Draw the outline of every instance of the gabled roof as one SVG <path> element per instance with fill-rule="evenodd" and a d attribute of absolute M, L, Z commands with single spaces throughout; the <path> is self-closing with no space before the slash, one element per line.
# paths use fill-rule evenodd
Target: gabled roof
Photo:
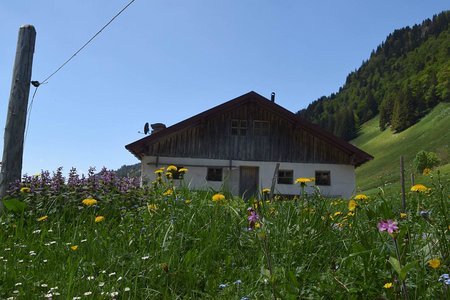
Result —
<path fill-rule="evenodd" d="M 320 138 L 333 144 L 345 152 L 354 157 L 355 165 L 358 166 L 372 159 L 372 156 L 344 140 L 335 136 L 316 125 L 304 120 L 295 114 L 253 91 L 243 95 L 212 108 L 157 132 L 136 141 L 125 146 L 125 148 L 133 154 L 139 159 L 143 158 L 142 149 L 147 145 L 157 141 L 169 135 L 198 124 L 206 119 L 236 108 L 247 103 L 253 103 L 270 111 L 291 122 L 296 126 L 308 131 Z"/>

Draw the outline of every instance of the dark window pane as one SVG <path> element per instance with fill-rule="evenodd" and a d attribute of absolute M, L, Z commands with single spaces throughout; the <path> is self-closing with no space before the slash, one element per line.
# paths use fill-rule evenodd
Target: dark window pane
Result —
<path fill-rule="evenodd" d="M 331 180 L 330 171 L 316 171 L 315 174 L 315 184 L 317 185 L 326 186 L 330 186 L 331 184 Z"/>
<path fill-rule="evenodd" d="M 279 170 L 278 172 L 278 176 L 277 183 L 280 184 L 292 184 L 293 182 L 293 171 L 291 170 Z"/>
<path fill-rule="evenodd" d="M 209 181 L 222 181 L 222 168 L 208 168 L 207 171 L 207 175 L 206 180 Z"/>

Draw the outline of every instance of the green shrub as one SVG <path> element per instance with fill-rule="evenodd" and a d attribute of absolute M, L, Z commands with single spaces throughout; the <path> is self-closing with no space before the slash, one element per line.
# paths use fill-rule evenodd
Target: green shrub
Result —
<path fill-rule="evenodd" d="M 425 168 L 430 168 L 430 169 L 440 164 L 440 160 L 436 153 L 427 151 L 421 150 L 416 155 L 413 162 L 415 168 L 418 172 L 422 173 Z"/>

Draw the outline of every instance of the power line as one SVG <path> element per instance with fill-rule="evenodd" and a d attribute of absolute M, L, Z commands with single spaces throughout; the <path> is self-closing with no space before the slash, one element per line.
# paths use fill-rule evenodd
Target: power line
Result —
<path fill-rule="evenodd" d="M 40 83 L 36 81 L 37 87 L 41 84 L 47 83 L 49 79 L 53 76 L 60 70 L 68 63 L 80 52 L 95 38 L 108 26 L 124 11 L 136 0 L 132 0 L 123 8 L 108 22 L 93 36 L 79 49 L 68 59 L 50 75 Z"/>
<path fill-rule="evenodd" d="M 80 48 L 68 59 L 59 67 L 57 69 L 41 82 L 37 81 L 31 81 L 31 83 L 35 88 L 31 101 L 27 110 L 28 118 L 26 124 L 25 139 L 26 139 L 28 131 L 30 118 L 31 116 L 31 111 L 34 99 L 36 95 L 38 88 L 40 85 L 48 83 L 48 80 L 53 76 L 67 64 L 80 52 L 93 40 L 123 12 L 124 11 L 136 0 L 132 0 L 124 7 L 113 17 L 96 33 Z"/>

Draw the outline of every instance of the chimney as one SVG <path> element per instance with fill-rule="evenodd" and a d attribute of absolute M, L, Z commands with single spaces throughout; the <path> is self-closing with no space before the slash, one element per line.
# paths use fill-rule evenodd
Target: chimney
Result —
<path fill-rule="evenodd" d="M 275 92 L 272 92 L 271 95 L 271 102 L 273 102 L 274 104 L 275 100 Z"/>
<path fill-rule="evenodd" d="M 155 124 L 151 124 L 152 131 L 151 134 L 157 133 L 158 132 L 166 128 L 166 125 L 162 123 L 153 123 Z"/>

